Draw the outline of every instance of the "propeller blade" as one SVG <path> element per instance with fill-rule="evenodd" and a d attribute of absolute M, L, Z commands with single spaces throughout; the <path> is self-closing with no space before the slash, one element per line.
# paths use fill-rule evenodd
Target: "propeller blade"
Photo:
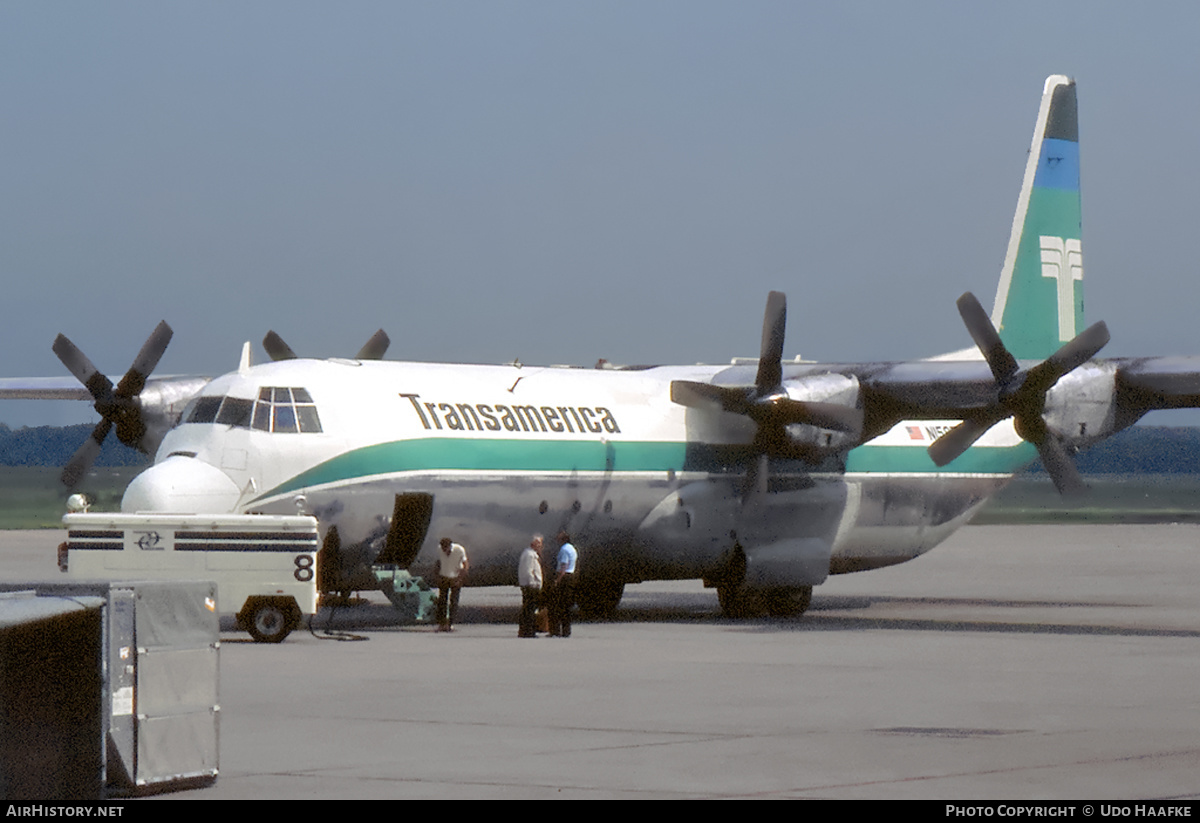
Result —
<path fill-rule="evenodd" d="M 279 335 L 271 329 L 265 336 L 262 342 L 263 348 L 273 361 L 279 361 L 297 359 L 297 355 Z"/>
<path fill-rule="evenodd" d="M 60 476 L 61 483 L 69 490 L 73 490 L 89 469 L 99 454 L 104 440 L 112 426 L 110 420 L 104 419 L 99 422 L 90 435 L 65 466 Z"/>
<path fill-rule="evenodd" d="M 150 451 L 142 441 L 148 431 L 139 397 L 145 386 L 147 378 L 159 362 L 173 335 L 172 331 L 165 321 L 159 323 L 143 345 L 132 365 L 114 391 L 111 381 L 96 369 L 89 359 L 65 335 L 59 334 L 51 347 L 70 372 L 83 383 L 95 401 L 94 406 L 103 418 L 89 437 L 67 464 L 61 476 L 62 482 L 70 488 L 74 486 L 92 464 L 110 430 L 115 426 L 120 441 L 132 447 Z"/>
<path fill-rule="evenodd" d="M 967 419 L 941 436 L 928 447 L 927 452 L 935 464 L 940 467 L 947 465 L 963 453 L 994 425 L 1006 415 L 992 415 L 984 418 Z"/>
<path fill-rule="evenodd" d="M 718 386 L 712 384 L 681 380 L 670 382 L 670 395 L 672 402 L 689 407 L 710 408 L 719 408 L 725 411 L 744 414 L 750 410 L 750 402 L 746 390 L 737 388 Z"/>
<path fill-rule="evenodd" d="M 1060 441 L 1050 434 L 1037 446 L 1043 465 L 1051 477 L 1061 496 L 1068 497 L 1077 497 L 1086 493 L 1088 489 L 1072 459 Z"/>
<path fill-rule="evenodd" d="M 129 398 L 140 394 L 150 373 L 154 370 L 166 349 L 173 335 L 173 331 L 165 321 L 160 321 L 139 352 L 133 364 L 117 386 L 115 395 L 120 398 Z"/>
<path fill-rule="evenodd" d="M 1018 384 L 1015 380 L 1021 367 L 1005 346 L 989 317 L 973 294 L 966 292 L 957 301 L 959 313 L 992 372 L 998 391 L 998 402 L 974 418 L 967 419 L 933 443 L 927 451 L 936 465 L 943 466 L 955 459 L 981 437 L 985 430 L 1011 415 L 1018 435 L 1035 446 L 1061 495 L 1070 496 L 1087 490 L 1070 455 L 1062 443 L 1049 429 L 1042 416 L 1045 406 L 1047 393 L 1063 376 L 1087 362 L 1110 341 L 1106 325 L 1101 321 L 1087 328 L 1048 358 L 1025 373 Z"/>
<path fill-rule="evenodd" d="M 1018 370 L 1018 363 L 1004 345 L 990 318 L 974 295 L 968 291 L 958 299 L 957 304 L 960 315 L 972 338 L 987 362 L 998 384 L 1006 384 Z"/>
<path fill-rule="evenodd" d="M 1105 323 L 1100 321 L 1086 329 L 1037 366 L 1031 370 L 1022 387 L 1028 386 L 1033 390 L 1044 393 L 1054 386 L 1061 377 L 1090 360 L 1109 342 L 1110 336 Z"/>
<path fill-rule="evenodd" d="M 97 403 L 106 403 L 111 401 L 113 387 L 111 381 L 95 367 L 83 352 L 64 335 L 58 334 L 52 346 L 52 350 L 64 365 L 86 388 Z"/>
<path fill-rule="evenodd" d="M 765 453 L 761 453 L 752 457 L 749 461 L 742 489 L 741 498 L 743 504 L 747 502 L 754 493 L 766 493 L 768 488 L 767 484 L 769 471 L 769 456 Z"/>
<path fill-rule="evenodd" d="M 755 385 L 760 396 L 770 394 L 782 384 L 782 373 L 781 364 L 784 342 L 786 322 L 786 297 L 783 293 L 773 291 L 769 293 L 764 316 L 763 331 L 759 362 Z"/>
<path fill-rule="evenodd" d="M 357 354 L 355 359 L 362 360 L 378 360 L 382 359 L 390 344 L 390 340 L 384 330 L 380 329 L 367 341 Z"/>
<path fill-rule="evenodd" d="M 857 433 L 861 431 L 863 420 L 862 410 L 837 404 L 794 400 L 788 397 L 775 397 L 755 402 L 748 397 L 745 389 L 719 386 L 691 381 L 672 381 L 670 388 L 671 401 L 688 407 L 719 408 L 728 412 L 746 415 L 761 425 L 782 426 L 792 424 L 804 424 L 840 432 Z"/>

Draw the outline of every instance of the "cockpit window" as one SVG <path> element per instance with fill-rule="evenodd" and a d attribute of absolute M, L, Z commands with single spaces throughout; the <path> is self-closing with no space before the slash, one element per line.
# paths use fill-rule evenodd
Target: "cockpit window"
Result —
<path fill-rule="evenodd" d="M 296 411 L 301 432 L 322 432 L 321 426 L 315 405 L 303 405 L 297 402 Z"/>
<path fill-rule="evenodd" d="M 252 400 L 230 397 L 226 397 L 221 406 L 216 419 L 216 423 L 240 427 L 249 427 L 254 402 Z"/>
<path fill-rule="evenodd" d="M 294 433 L 298 431 L 296 423 L 294 408 L 290 405 L 275 405 L 274 412 L 273 431 L 278 432 L 289 432 Z"/>
<path fill-rule="evenodd" d="M 186 418 L 186 422 L 193 423 L 210 423 L 215 421 L 221 402 L 223 398 L 219 397 L 204 396 L 197 399 L 190 413 Z"/>
<path fill-rule="evenodd" d="M 215 423 L 267 432 L 288 433 L 322 432 L 319 416 L 308 391 L 304 388 L 290 387 L 262 387 L 259 392 L 257 400 L 229 397 L 218 397 L 206 396 L 197 398 L 185 417 L 185 423 Z"/>
<path fill-rule="evenodd" d="M 308 391 L 304 388 L 292 387 L 265 387 L 260 389 L 259 398 L 255 405 L 253 423 L 255 429 L 279 433 L 318 432 L 322 430 L 317 410 Z"/>

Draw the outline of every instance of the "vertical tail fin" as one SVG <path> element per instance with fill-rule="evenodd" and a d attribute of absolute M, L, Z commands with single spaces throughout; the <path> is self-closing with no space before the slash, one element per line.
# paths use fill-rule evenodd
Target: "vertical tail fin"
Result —
<path fill-rule="evenodd" d="M 1075 81 L 1057 74 L 1046 81 L 991 319 L 1013 356 L 1022 359 L 1040 359 L 1049 355 L 1084 328 L 1083 277 L 1080 225 L 1079 151 Z"/>

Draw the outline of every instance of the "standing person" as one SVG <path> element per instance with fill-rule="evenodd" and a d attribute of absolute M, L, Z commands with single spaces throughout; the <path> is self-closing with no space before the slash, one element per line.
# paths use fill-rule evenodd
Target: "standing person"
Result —
<path fill-rule="evenodd" d="M 535 621 L 542 590 L 543 577 L 540 554 L 543 546 L 543 536 L 535 533 L 529 545 L 521 554 L 518 565 L 518 582 L 522 595 L 522 604 L 520 613 L 518 637 L 531 638 L 536 637 Z"/>
<path fill-rule="evenodd" d="M 465 549 L 462 545 L 452 542 L 447 536 L 440 539 L 440 551 L 437 562 L 438 566 L 439 590 L 438 615 L 439 631 L 451 631 L 456 618 L 460 593 L 469 565 Z"/>
<path fill-rule="evenodd" d="M 569 534 L 562 530 L 557 536 L 560 546 L 556 562 L 556 573 L 553 590 L 550 599 L 550 635 L 558 637 L 570 637 L 571 632 L 570 611 L 574 601 L 574 583 L 578 556 L 575 547 L 571 544 Z"/>

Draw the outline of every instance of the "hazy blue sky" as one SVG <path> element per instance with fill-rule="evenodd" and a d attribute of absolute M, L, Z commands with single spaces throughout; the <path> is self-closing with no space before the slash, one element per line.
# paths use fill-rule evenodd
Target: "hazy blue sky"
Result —
<path fill-rule="evenodd" d="M 787 353 L 826 360 L 908 359 L 970 345 L 953 303 L 968 288 L 991 306 L 1044 77 L 1063 72 L 1079 80 L 1087 314 L 1107 320 L 1114 337 L 1106 355 L 1200 353 L 1194 313 L 1200 287 L 1192 246 L 1200 209 L 1200 4 L 1073 2 L 294 2 L 7 2 L 0 3 L 0 228 L 4 318 L 0 331 L 0 377 L 65 374 L 49 346 L 64 331 L 104 370 L 120 375 L 157 321 L 166 318 L 177 334 L 158 372 L 216 374 L 235 368 L 241 343 L 274 328 L 302 355 L 351 355 L 377 327 L 388 330 L 395 359 L 547 363 L 722 361 L 756 353 L 766 291 L 786 290 L 790 308 Z M 86 404 L 44 404 L 0 402 L 0 419 L 13 425 L 93 420 Z"/>

